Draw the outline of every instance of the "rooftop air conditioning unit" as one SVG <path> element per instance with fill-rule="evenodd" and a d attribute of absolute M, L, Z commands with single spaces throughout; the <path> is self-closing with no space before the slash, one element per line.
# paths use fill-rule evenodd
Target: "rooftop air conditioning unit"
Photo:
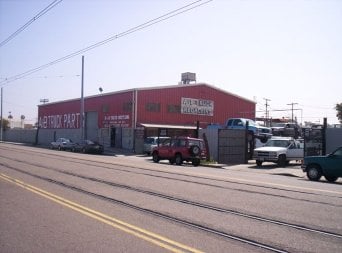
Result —
<path fill-rule="evenodd" d="M 196 73 L 184 72 L 186 73 L 182 73 L 181 76 L 181 83 L 184 84 L 189 84 L 191 82 L 196 82 Z"/>

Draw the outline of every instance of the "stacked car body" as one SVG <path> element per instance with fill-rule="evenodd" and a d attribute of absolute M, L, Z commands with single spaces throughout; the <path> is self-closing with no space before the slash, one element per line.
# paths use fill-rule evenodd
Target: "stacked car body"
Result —
<path fill-rule="evenodd" d="M 271 128 L 261 126 L 257 124 L 253 120 L 244 118 L 232 118 L 227 120 L 226 124 L 226 128 L 231 129 L 246 129 L 248 123 L 248 131 L 251 136 L 256 137 L 266 142 L 268 138 L 272 137 L 272 132 Z"/>

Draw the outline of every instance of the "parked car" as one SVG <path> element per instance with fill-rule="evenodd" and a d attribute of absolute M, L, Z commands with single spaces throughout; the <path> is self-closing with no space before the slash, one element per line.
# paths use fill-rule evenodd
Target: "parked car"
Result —
<path fill-rule="evenodd" d="M 158 147 L 154 148 L 152 152 L 152 157 L 155 164 L 161 160 L 168 160 L 172 164 L 176 163 L 177 165 L 181 165 L 184 161 L 191 162 L 195 166 L 199 165 L 201 159 L 207 159 L 207 152 L 204 141 L 201 139 L 186 137 L 175 137 L 168 140 L 164 141 L 164 143 Z"/>
<path fill-rule="evenodd" d="M 89 140 L 84 140 L 75 144 L 72 150 L 75 152 L 90 153 L 102 154 L 104 152 L 104 148 L 103 145 L 102 145 L 97 142 Z"/>
<path fill-rule="evenodd" d="M 148 154 L 149 155 L 151 154 L 153 149 L 163 143 L 166 140 L 171 138 L 169 137 L 159 136 L 153 136 L 145 138 L 144 143 L 143 152 Z"/>
<path fill-rule="evenodd" d="M 265 146 L 254 149 L 253 155 L 253 159 L 255 159 L 258 166 L 261 166 L 264 161 L 277 163 L 279 166 L 283 167 L 288 164 L 292 160 L 302 160 L 304 155 L 304 145 L 303 141 L 294 139 L 291 137 L 271 137 L 265 145 Z"/>
<path fill-rule="evenodd" d="M 300 137 L 301 133 L 300 126 L 296 123 L 289 122 L 287 123 L 277 123 L 273 126 L 271 127 L 272 131 L 272 134 L 275 136 L 285 136 L 297 138 Z"/>
<path fill-rule="evenodd" d="M 246 129 L 247 121 L 248 123 L 248 130 L 252 136 L 259 137 L 262 142 L 266 142 L 272 135 L 272 131 L 271 128 L 261 126 L 257 124 L 253 120 L 244 118 L 232 118 L 227 120 L 226 124 L 226 128 L 231 129 Z"/>
<path fill-rule="evenodd" d="M 323 174 L 327 181 L 332 182 L 336 181 L 340 177 L 342 177 L 342 146 L 338 148 L 333 152 L 325 156 L 309 156 L 305 157 L 302 166 L 303 172 L 306 172 L 308 179 L 314 181 L 318 181 Z"/>
<path fill-rule="evenodd" d="M 72 150 L 74 148 L 75 144 L 71 139 L 65 138 L 58 138 L 58 139 L 50 144 L 51 149 L 66 150 Z"/>

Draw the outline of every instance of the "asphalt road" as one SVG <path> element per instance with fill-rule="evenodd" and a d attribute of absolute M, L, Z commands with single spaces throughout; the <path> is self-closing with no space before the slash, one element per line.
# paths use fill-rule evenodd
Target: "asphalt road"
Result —
<path fill-rule="evenodd" d="M 234 166 L 212 167 L 184 165 L 180 166 L 170 165 L 165 162 L 153 163 L 149 157 L 130 155 L 113 155 L 109 156 L 89 155 L 0 143 L 0 252 L 214 252 L 342 252 L 342 179 L 334 183 L 308 181 L 297 164 L 281 170 L 270 164 L 258 169 L 254 164 Z"/>

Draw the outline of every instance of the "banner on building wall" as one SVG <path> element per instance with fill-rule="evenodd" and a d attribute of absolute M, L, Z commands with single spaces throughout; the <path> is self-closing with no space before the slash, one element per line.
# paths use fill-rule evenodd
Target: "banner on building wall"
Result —
<path fill-rule="evenodd" d="M 130 116 L 128 115 L 107 115 L 103 117 L 105 118 L 104 119 L 102 123 L 104 128 L 113 127 L 129 127 L 130 123 Z"/>
<path fill-rule="evenodd" d="M 81 124 L 80 113 L 68 113 L 64 114 L 50 115 L 40 116 L 39 119 L 39 127 L 45 129 L 75 129 L 80 128 Z"/>
<path fill-rule="evenodd" d="M 186 98 L 182 97 L 181 100 L 181 113 L 184 114 L 200 115 L 207 116 L 213 116 L 214 114 L 214 101 L 210 100 L 200 99 L 190 98 Z"/>

